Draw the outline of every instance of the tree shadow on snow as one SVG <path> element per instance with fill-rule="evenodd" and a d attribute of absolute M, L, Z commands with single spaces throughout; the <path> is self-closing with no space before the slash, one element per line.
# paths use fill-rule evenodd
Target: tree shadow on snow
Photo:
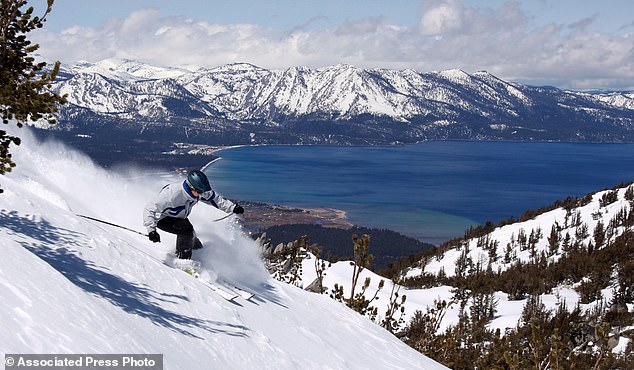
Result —
<path fill-rule="evenodd" d="M 92 262 L 84 260 L 68 247 L 86 247 L 77 241 L 85 237 L 85 235 L 71 230 L 54 226 L 45 220 L 22 216 L 15 211 L 0 210 L 0 226 L 9 230 L 11 234 L 27 236 L 30 240 L 17 240 L 22 246 L 46 262 L 72 283 L 95 296 L 105 299 L 125 312 L 149 319 L 153 323 L 184 335 L 196 338 L 204 339 L 187 329 L 199 328 L 209 332 L 241 337 L 247 337 L 248 328 L 243 326 L 214 321 L 205 320 L 173 312 L 160 306 L 158 302 L 174 302 L 168 298 L 187 300 L 185 296 L 163 294 L 139 285 L 127 281 L 116 275 L 108 273 L 105 268 L 97 266 Z"/>

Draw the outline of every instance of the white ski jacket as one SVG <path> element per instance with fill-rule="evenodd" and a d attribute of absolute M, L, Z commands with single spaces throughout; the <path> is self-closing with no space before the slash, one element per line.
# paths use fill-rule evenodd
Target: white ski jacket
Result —
<path fill-rule="evenodd" d="M 189 190 L 185 182 L 181 184 L 175 183 L 167 185 L 160 191 L 156 197 L 145 206 L 143 218 L 145 226 L 149 233 L 156 230 L 156 226 L 159 220 L 166 217 L 187 218 L 191 212 L 194 205 L 200 201 L 213 206 L 229 213 L 235 208 L 235 204 L 224 198 L 213 190 L 201 194 L 200 198 L 196 198 Z"/>

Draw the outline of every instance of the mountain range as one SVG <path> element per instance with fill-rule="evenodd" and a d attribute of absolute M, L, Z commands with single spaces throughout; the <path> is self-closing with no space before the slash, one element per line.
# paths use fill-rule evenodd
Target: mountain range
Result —
<path fill-rule="evenodd" d="M 626 142 L 634 141 L 634 92 L 588 92 L 568 91 L 552 87 L 534 87 L 506 81 L 484 71 L 469 74 L 461 70 L 449 70 L 423 73 L 412 70 L 362 69 L 347 65 L 338 65 L 316 69 L 297 67 L 280 70 L 270 70 L 243 63 L 189 70 L 153 66 L 133 61 L 107 60 L 97 63 L 84 63 L 63 67 L 53 87 L 56 92 L 68 95 L 68 104 L 61 107 L 58 117 L 60 130 L 94 138 L 116 130 L 118 137 L 155 140 L 164 140 L 224 145 L 243 144 L 387 144 L 449 139 L 462 140 L 516 140 Z"/>

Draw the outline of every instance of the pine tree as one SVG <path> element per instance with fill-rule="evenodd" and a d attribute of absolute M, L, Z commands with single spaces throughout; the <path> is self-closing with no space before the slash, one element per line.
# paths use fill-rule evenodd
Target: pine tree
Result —
<path fill-rule="evenodd" d="M 350 262 L 353 267 L 353 272 L 351 290 L 349 298 L 345 298 L 343 287 L 338 284 L 334 285 L 329 294 L 331 298 L 337 301 L 343 302 L 349 307 L 363 315 L 368 316 L 372 321 L 376 321 L 378 310 L 375 306 L 371 306 L 371 303 L 377 300 L 379 292 L 383 289 L 385 282 L 383 279 L 379 281 L 377 289 L 374 294 L 370 299 L 366 299 L 366 293 L 370 286 L 371 281 L 370 277 L 366 277 L 360 291 L 355 293 L 356 288 L 358 284 L 358 280 L 363 270 L 371 266 L 373 259 L 372 255 L 368 253 L 370 241 L 370 235 L 365 235 L 360 238 L 355 233 L 352 237 L 354 244 L 354 261 Z"/>
<path fill-rule="evenodd" d="M 634 185 L 632 185 L 628 187 L 624 195 L 625 199 L 631 202 L 633 202 L 634 200 Z"/>
<path fill-rule="evenodd" d="M 512 260 L 513 250 L 513 245 L 512 247 L 511 243 L 507 243 L 504 256 L 504 262 L 505 264 L 509 264 Z"/>
<path fill-rule="evenodd" d="M 526 251 L 528 247 L 527 242 L 528 238 L 527 238 L 525 230 L 522 228 L 519 229 L 517 239 L 521 251 Z"/>
<path fill-rule="evenodd" d="M 580 242 L 584 240 L 589 236 L 588 226 L 586 223 L 582 223 L 578 225 L 578 226 L 575 230 L 575 239 Z"/>
<path fill-rule="evenodd" d="M 392 289 L 390 295 L 388 307 L 385 313 L 385 317 L 380 324 L 389 331 L 393 333 L 399 330 L 404 321 L 403 317 L 405 310 L 406 295 L 399 295 L 400 290 L 403 279 L 402 277 L 398 279 L 393 279 Z M 395 317 L 398 311 L 401 314 L 397 317 Z"/>
<path fill-rule="evenodd" d="M 562 251 L 567 254 L 570 254 L 572 251 L 572 243 L 571 238 L 569 233 L 566 233 L 566 234 L 563 240 L 562 247 Z"/>
<path fill-rule="evenodd" d="M 321 259 L 321 248 L 316 245 L 311 246 L 310 250 L 313 254 L 315 256 L 314 265 L 317 278 L 316 279 L 316 285 L 315 287 L 319 293 L 323 293 L 325 290 L 323 286 L 323 281 L 325 274 L 326 267 L 330 267 L 330 262 L 327 264 L 325 260 Z M 308 238 L 307 234 L 305 237 Z"/>
<path fill-rule="evenodd" d="M 440 326 L 448 308 L 447 302 L 442 300 L 437 299 L 431 307 L 427 307 L 426 314 L 419 310 L 417 310 L 412 317 L 405 331 L 406 335 L 405 342 L 417 350 L 436 359 L 442 361 L 448 357 L 442 355 L 443 351 L 443 341 L 439 340 L 438 333 Z M 445 365 L 448 362 L 444 361 Z M 451 349 L 455 350 L 455 347 Z"/>
<path fill-rule="evenodd" d="M 602 247 L 605 240 L 605 233 L 603 221 L 599 220 L 596 225 L 593 236 L 594 236 L 594 242 L 595 248 L 599 249 L 600 248 Z"/>
<path fill-rule="evenodd" d="M 561 238 L 560 232 L 557 223 L 554 223 L 551 229 L 550 235 L 547 239 L 549 248 L 548 247 L 549 253 L 550 257 L 551 256 L 555 255 L 558 251 Z"/>
<path fill-rule="evenodd" d="M 26 8 L 27 0 L 3 0 L 0 4 L 0 82 L 0 108 L 3 124 L 7 124 L 11 121 L 15 120 L 18 127 L 22 127 L 25 122 L 45 119 L 52 124 L 56 123 L 51 114 L 57 111 L 57 105 L 65 102 L 65 98 L 57 95 L 49 91 L 52 82 L 55 78 L 59 70 L 60 63 L 56 62 L 51 72 L 45 72 L 46 62 L 36 63 L 31 54 L 38 50 L 39 45 L 33 43 L 27 39 L 28 33 L 43 26 L 47 16 L 52 10 L 53 0 L 48 0 L 46 10 L 41 17 L 33 15 L 34 11 L 33 7 Z M 11 144 L 20 145 L 19 137 L 8 135 L 6 131 L 0 129 L 0 175 L 10 171 L 15 166 L 8 148 Z"/>
<path fill-rule="evenodd" d="M 359 277 L 363 269 L 370 267 L 373 261 L 373 257 L 368 251 L 370 243 L 370 235 L 365 235 L 360 238 L 355 234 L 352 237 L 354 245 L 354 262 L 351 263 L 353 267 L 353 275 L 352 280 L 350 297 L 350 301 L 354 300 L 355 294 L 355 289 L 358 282 Z"/>

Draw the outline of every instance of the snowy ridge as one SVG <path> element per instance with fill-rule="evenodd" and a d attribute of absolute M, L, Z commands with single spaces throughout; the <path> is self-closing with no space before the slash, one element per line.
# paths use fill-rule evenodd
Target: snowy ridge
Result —
<path fill-rule="evenodd" d="M 490 124 L 523 125 L 543 125 L 543 112 L 548 111 L 555 121 L 558 130 L 564 117 L 573 117 L 571 121 L 594 120 L 632 128 L 634 117 L 631 93 L 593 94 L 559 90 L 552 88 L 539 88 L 510 83 L 482 71 L 471 74 L 458 70 L 422 73 L 410 70 L 362 69 L 349 65 L 338 65 L 317 69 L 294 67 L 284 70 L 269 70 L 245 63 L 231 64 L 210 69 L 189 70 L 157 67 L 131 61 L 106 60 L 95 64 L 84 63 L 64 68 L 54 86 L 55 91 L 69 94 L 69 104 L 61 108 L 61 117 L 78 108 L 104 115 L 161 123 L 171 120 L 219 119 L 237 122 L 254 121 L 271 124 L 308 119 L 347 120 L 367 117 L 381 117 L 389 120 L 424 125 L 439 121 L 460 121 L 472 124 L 481 120 Z M 476 135 L 463 132 L 457 135 Z M 579 112 L 585 112 L 583 117 L 578 116 Z"/>
<path fill-rule="evenodd" d="M 616 190 L 607 190 L 595 193 L 587 204 L 573 208 L 570 212 L 561 207 L 542 214 L 530 220 L 511 224 L 500 227 L 483 237 L 470 239 L 458 247 L 445 252 L 440 260 L 435 258 L 425 263 L 424 267 L 410 270 L 407 276 L 414 277 L 422 272 L 438 275 L 441 271 L 447 276 L 455 276 L 455 269 L 458 259 L 465 256 L 485 267 L 491 265 L 492 271 L 505 271 L 517 262 L 528 263 L 533 261 L 543 253 L 549 255 L 548 262 L 555 262 L 562 257 L 563 251 L 550 252 L 548 238 L 554 226 L 558 227 L 561 241 L 568 234 L 570 244 L 587 245 L 593 241 L 593 232 L 600 222 L 606 228 L 617 214 L 632 212 L 632 202 L 624 197 L 629 186 Z M 628 228 L 624 226 L 618 226 L 610 229 L 604 244 L 610 244 Z M 602 206 L 602 198 L 610 193 L 614 193 L 617 198 L 615 202 Z M 527 248 L 528 240 L 532 234 L 537 239 L 532 252 Z M 509 245 L 512 249 L 510 261 L 505 262 L 505 251 Z M 497 243 L 496 253 L 491 253 L 485 244 Z M 520 245 L 522 239 L 526 239 L 525 246 Z"/>
<path fill-rule="evenodd" d="M 632 93 L 627 94 L 621 93 L 610 93 L 608 94 L 601 94 L 597 95 L 596 99 L 611 105 L 625 108 L 634 110 L 634 94 Z"/>
<path fill-rule="evenodd" d="M 632 201 L 626 198 L 626 191 L 634 192 L 634 183 L 618 189 L 601 191 L 591 195 L 587 202 L 568 211 L 563 208 L 557 208 L 539 215 L 527 221 L 513 223 L 497 228 L 481 237 L 469 239 L 435 257 L 420 260 L 419 266 L 407 269 L 403 274 L 409 278 L 416 278 L 424 274 L 454 276 L 461 259 L 468 259 L 481 270 L 504 271 L 519 262 L 527 263 L 532 261 L 543 253 L 548 256 L 548 261 L 552 263 L 562 258 L 566 252 L 562 246 L 556 251 L 549 250 L 548 239 L 553 225 L 558 226 L 560 245 L 570 235 L 569 245 L 586 245 L 594 241 L 593 232 L 599 223 L 604 224 L 606 237 L 602 247 L 611 243 L 628 228 L 612 220 L 633 211 Z M 439 333 L 458 323 L 459 313 L 458 303 L 454 301 L 454 286 L 441 285 L 432 288 L 416 289 L 399 288 L 399 294 L 407 296 L 404 319 L 407 323 L 418 309 L 423 312 L 433 305 L 435 300 L 444 300 L 450 304 L 439 328 Z M 487 327 L 503 331 L 515 328 L 519 323 L 523 307 L 529 298 L 513 299 L 509 294 L 499 291 L 494 293 L 494 298 L 498 303 L 497 313 Z M 555 309 L 562 301 L 571 309 L 581 302 L 580 295 L 575 289 L 579 282 L 571 282 L 566 284 L 561 284 L 548 293 L 541 295 L 542 303 L 549 309 Z M 352 268 L 349 261 L 338 261 L 325 269 L 323 284 L 328 291 L 336 285 L 342 286 L 346 297 L 351 289 Z M 365 269 L 358 280 L 372 279 L 365 296 L 368 300 L 378 290 L 379 282 L 385 279 L 385 286 L 378 294 L 379 299 L 371 304 L 378 308 L 379 316 L 386 311 L 394 282 Z M 317 278 L 314 255 L 308 253 L 302 264 L 302 281 L 305 288 Z M 601 292 L 603 299 L 579 305 L 584 311 L 590 311 L 613 297 L 615 283 Z M 623 336 L 614 351 L 623 351 L 630 340 Z M 541 233 L 532 252 L 528 244 L 532 236 L 536 236 L 539 229 Z M 494 256 L 487 247 L 496 242 L 498 247 Z M 473 266 L 462 273 L 468 276 L 479 269 Z M 506 262 L 505 255 L 510 247 L 510 260 Z M 630 310 L 634 309 L 634 301 L 627 304 Z M 525 246 L 521 245 L 522 234 L 525 238 Z"/>
<path fill-rule="evenodd" d="M 125 105 L 130 112 L 138 104 L 139 94 L 143 94 L 143 88 L 132 88 L 125 85 L 147 85 L 147 81 L 141 80 L 137 77 L 157 80 L 151 91 L 155 94 L 168 94 L 172 88 L 167 80 L 172 80 L 202 101 L 211 104 L 228 118 L 238 120 L 274 117 L 278 115 L 297 116 L 320 113 L 333 114 L 341 118 L 349 118 L 364 114 L 371 114 L 403 119 L 425 114 L 429 112 L 426 101 L 454 104 L 465 109 L 483 113 L 466 100 L 477 99 L 477 105 L 495 102 L 508 110 L 518 102 L 529 107 L 531 100 L 516 89 L 510 95 L 504 91 L 511 88 L 504 85 L 502 95 L 484 79 L 457 70 L 423 74 L 411 71 L 365 70 L 348 65 L 340 65 L 314 70 L 303 67 L 295 67 L 284 70 L 268 70 L 244 63 L 235 64 L 187 73 L 166 71 L 156 72 L 157 67 L 144 66 L 128 61 L 118 64 L 110 60 L 93 65 L 84 65 L 71 68 L 73 76 L 70 80 L 60 83 L 58 89 L 62 94 L 78 90 L 69 97 L 69 103 L 103 113 L 118 113 L 125 109 L 113 107 L 117 105 Z M 95 80 L 94 74 L 111 80 L 112 84 L 121 86 L 130 96 L 113 94 L 113 88 Z M 459 91 L 452 87 L 455 83 L 478 95 L 468 99 Z M 497 79 L 498 86 L 507 84 Z M 481 93 L 477 90 L 481 88 L 486 89 Z"/>
<path fill-rule="evenodd" d="M 81 62 L 71 67 L 71 71 L 75 73 L 82 73 L 97 74 L 121 80 L 136 80 L 155 79 L 174 78 L 189 72 L 189 70 L 154 66 L 130 60 L 111 59 L 107 59 L 96 63 Z"/>
<path fill-rule="evenodd" d="M 634 210 L 634 184 L 628 184 L 623 187 L 601 191 L 576 200 L 575 206 L 566 205 L 540 214 L 526 221 L 512 223 L 496 228 L 482 236 L 459 241 L 457 245 L 441 251 L 436 256 L 423 258 L 416 267 L 411 267 L 404 272 L 407 278 L 415 278 L 427 275 L 452 277 L 458 275 L 468 277 L 484 271 L 503 272 L 518 264 L 552 264 L 561 259 L 573 249 L 584 251 L 599 250 L 611 244 L 626 231 L 631 231 L 631 215 Z M 540 299 L 547 309 L 554 309 L 563 302 L 570 309 L 578 305 L 585 312 L 590 312 L 613 299 L 618 282 L 613 275 L 607 288 L 601 289 L 599 298 L 584 304 L 576 288 L 593 278 L 586 277 L 580 281 L 568 281 L 559 284 L 549 293 L 540 295 Z M 498 314 L 488 326 L 493 329 L 499 328 L 503 331 L 516 325 L 527 299 L 513 299 L 509 294 L 498 291 L 493 294 L 498 303 Z M 429 290 L 438 292 L 437 297 L 448 301 L 452 299 L 451 287 L 441 286 Z M 443 321 L 443 328 L 456 323 L 457 308 L 453 307 Z M 623 352 L 631 340 L 626 337 L 621 337 L 613 352 Z M 627 302 L 628 311 L 634 309 L 634 302 Z M 406 294 L 410 295 L 414 290 L 407 290 Z M 597 235 L 601 235 L 601 241 L 597 241 Z M 558 241 L 552 244 L 549 239 Z"/>
<path fill-rule="evenodd" d="M 0 244 L 3 254 L 0 264 L 0 314 L 3 318 L 3 330 L 0 339 L 1 356 L 7 353 L 163 353 L 165 369 L 254 368 L 289 369 L 365 369 L 369 368 L 438 369 L 445 368 L 403 344 L 397 338 L 365 318 L 324 296 L 316 295 L 272 280 L 262 266 L 254 241 L 243 235 L 239 225 L 229 221 L 212 223 L 220 211 L 199 205 L 191 217 L 205 248 L 196 252 L 207 278 L 229 280 L 257 292 L 257 300 L 230 303 L 212 293 L 195 279 L 160 262 L 173 247 L 174 239 L 163 232 L 162 243 L 152 244 L 144 236 L 77 217 L 78 212 L 141 230 L 141 210 L 145 202 L 168 181 L 176 180 L 173 175 L 132 169 L 109 172 L 97 167 L 86 157 L 58 144 L 37 142 L 22 128 L 23 144 L 12 151 L 19 167 L 1 179 L 4 192 L 0 198 Z"/>

